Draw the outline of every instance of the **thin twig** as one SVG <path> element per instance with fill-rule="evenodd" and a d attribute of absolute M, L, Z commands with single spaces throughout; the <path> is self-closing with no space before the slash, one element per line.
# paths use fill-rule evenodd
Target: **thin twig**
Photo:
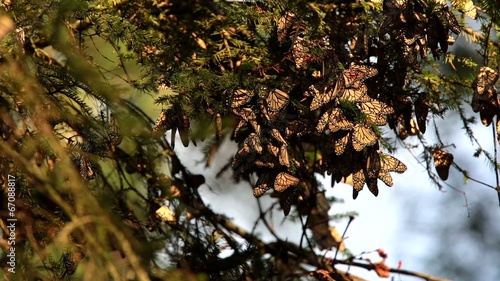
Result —
<path fill-rule="evenodd" d="M 403 274 L 405 275 L 417 277 L 421 278 L 428 281 L 452 281 L 450 280 L 437 277 L 422 273 L 418 272 L 400 269 L 391 268 L 389 271 L 393 273 Z M 357 262 L 349 260 L 335 260 L 334 262 L 337 264 L 341 264 L 363 268 L 369 270 L 375 270 L 375 266 L 373 264 L 369 263 L 365 263 Z"/>

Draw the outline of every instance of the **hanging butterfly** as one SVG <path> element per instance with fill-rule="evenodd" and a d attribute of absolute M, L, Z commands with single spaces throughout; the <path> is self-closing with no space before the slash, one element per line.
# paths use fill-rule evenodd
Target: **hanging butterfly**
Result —
<path fill-rule="evenodd" d="M 281 144 L 287 145 L 285 144 L 287 144 L 286 140 L 282 137 L 281 133 L 275 128 L 272 128 L 271 130 L 271 134 L 275 140 L 276 140 Z"/>
<path fill-rule="evenodd" d="M 368 151 L 368 155 L 366 159 L 366 170 L 365 168 L 366 174 L 366 178 L 377 178 L 379 173 L 381 169 L 381 163 L 380 156 L 377 150 L 375 149 L 371 149 Z"/>
<path fill-rule="evenodd" d="M 352 134 L 352 144 L 353 148 L 357 151 L 360 151 L 367 146 L 371 146 L 375 144 L 377 142 L 378 138 L 378 137 L 373 130 L 369 127 L 363 124 L 358 123 L 354 126 Z"/>
<path fill-rule="evenodd" d="M 257 181 L 253 190 L 253 194 L 256 198 L 260 197 L 273 187 L 274 184 L 273 177 L 270 173 L 263 173 L 265 174 L 261 175 Z"/>
<path fill-rule="evenodd" d="M 362 84 L 365 80 L 374 76 L 378 73 L 377 69 L 370 67 L 362 65 L 358 65 L 354 63 L 351 63 L 350 68 L 346 70 L 343 70 L 342 75 L 344 82 L 344 88 L 360 88 Z"/>
<path fill-rule="evenodd" d="M 364 172 L 362 168 L 359 168 L 358 170 L 352 173 L 353 187 L 353 199 L 356 199 L 360 191 L 362 190 L 365 183 L 365 177 Z"/>
<path fill-rule="evenodd" d="M 268 143 L 267 146 L 267 151 L 269 152 L 276 157 L 278 157 L 280 149 L 279 147 L 274 145 L 270 143 Z"/>
<path fill-rule="evenodd" d="M 289 188 L 284 191 L 285 192 L 280 193 L 279 202 L 280 206 L 282 209 L 285 216 L 286 216 L 290 213 L 292 204 L 293 204 L 294 200 L 296 200 L 297 188 Z"/>
<path fill-rule="evenodd" d="M 499 78 L 499 73 L 491 68 L 485 66 L 481 68 L 481 69 L 473 83 L 474 95 L 473 100 L 482 101 L 489 101 L 489 97 L 487 97 L 486 93 L 496 91 L 495 85 Z M 475 112 L 479 111 L 476 107 Z M 474 105 L 473 108 L 474 110 Z"/>
<path fill-rule="evenodd" d="M 231 164 L 233 170 L 247 171 L 253 168 L 253 164 L 257 154 L 253 151 L 249 152 L 246 151 L 244 146 L 240 147 L 235 155 Z"/>
<path fill-rule="evenodd" d="M 271 168 L 271 169 L 276 167 L 276 157 L 274 156 L 269 152 L 265 153 L 264 153 L 259 157 L 255 160 L 254 164 L 259 167 Z"/>
<path fill-rule="evenodd" d="M 405 44 L 403 47 L 403 57 L 407 65 L 409 65 L 412 70 L 419 74 L 422 73 L 422 69 L 417 58 L 418 54 L 418 51 L 413 47 L 415 46 L 410 46 Z"/>
<path fill-rule="evenodd" d="M 383 125 L 387 124 L 387 120 L 386 115 L 394 112 L 393 108 L 386 104 L 380 101 L 373 99 L 369 98 L 364 102 L 355 103 L 359 108 L 367 117 L 371 122 L 377 125 Z"/>
<path fill-rule="evenodd" d="M 303 136 L 309 133 L 309 126 L 308 122 L 302 119 L 296 119 L 291 121 L 287 124 L 287 126 L 285 132 L 286 137 L 288 138 L 292 136 L 302 137 Z"/>
<path fill-rule="evenodd" d="M 112 146 L 117 146 L 122 142 L 123 138 L 123 137 L 121 134 L 116 122 L 116 117 L 115 119 L 112 113 L 110 116 L 110 125 L 108 135 L 109 139 Z"/>
<path fill-rule="evenodd" d="M 289 174 L 285 172 L 280 172 L 276 177 L 274 181 L 274 189 L 278 192 L 282 192 L 292 186 L 297 186 L 300 182 L 299 178 L 296 177 Z"/>
<path fill-rule="evenodd" d="M 334 140 L 334 151 L 336 155 L 340 155 L 343 154 L 350 140 L 351 132 L 347 131 L 341 131 L 333 135 L 335 136 Z"/>
<path fill-rule="evenodd" d="M 378 186 L 377 183 L 377 178 L 369 178 L 365 176 L 366 177 L 365 180 L 369 190 L 374 196 L 378 196 L 379 192 Z"/>
<path fill-rule="evenodd" d="M 495 85 L 499 77 L 498 72 L 488 67 L 482 67 L 473 84 L 474 91 L 472 100 L 471 104 L 474 112 L 480 112 L 480 116 L 483 124 L 487 126 L 492 123 L 494 116 L 500 113 L 499 102 L 500 103 Z"/>
<path fill-rule="evenodd" d="M 84 179 L 88 181 L 89 180 L 95 179 L 95 173 L 91 162 L 85 157 L 81 156 L 79 159 L 79 169 L 80 173 L 83 178 Z"/>
<path fill-rule="evenodd" d="M 290 167 L 290 162 L 288 154 L 287 146 L 284 144 L 280 146 L 278 158 L 280 164 L 287 167 Z"/>
<path fill-rule="evenodd" d="M 294 41 L 291 50 L 292 56 L 295 63 L 296 70 L 297 69 L 302 69 L 306 68 L 310 61 L 312 56 L 309 51 L 309 48 L 305 46 L 305 41 L 303 37 L 297 36 Z"/>
<path fill-rule="evenodd" d="M 296 15 L 293 12 L 287 11 L 284 15 L 279 18 L 277 25 L 277 37 L 279 42 L 283 42 L 289 33 L 288 31 L 292 26 L 295 20 Z"/>
<path fill-rule="evenodd" d="M 435 149 L 433 152 L 434 162 L 436 170 L 439 176 L 442 180 L 447 180 L 449 175 L 449 170 L 452 163 L 453 163 L 454 157 L 451 153 L 446 152 L 440 149 Z"/>
<path fill-rule="evenodd" d="M 253 96 L 253 92 L 250 92 L 244 89 L 237 89 L 231 94 L 230 99 L 230 106 L 232 109 L 237 108 L 239 108 L 249 103 Z"/>
<path fill-rule="evenodd" d="M 388 154 L 385 154 L 381 153 L 380 156 L 380 165 L 381 167 L 378 175 L 379 179 L 383 181 L 387 186 L 392 186 L 393 184 L 393 180 L 389 172 L 404 173 L 407 169 L 406 165 L 396 158 Z"/>
<path fill-rule="evenodd" d="M 326 126 L 328 123 L 330 118 L 331 110 L 326 111 L 328 112 L 323 113 L 323 114 L 318 121 L 318 123 L 316 127 L 316 131 L 319 133 L 323 132 L 324 131 Z"/>
<path fill-rule="evenodd" d="M 347 100 L 351 102 L 363 102 L 370 99 L 368 95 L 367 94 L 367 86 L 364 84 L 359 84 L 361 85 L 357 88 L 345 88 L 343 92 L 339 94 L 339 98 Z"/>
<path fill-rule="evenodd" d="M 172 111 L 162 110 L 160 114 L 157 119 L 153 128 L 153 133 L 159 132 L 161 134 L 175 127 L 175 119 L 170 117 L 172 117 Z"/>
<path fill-rule="evenodd" d="M 313 111 L 328 103 L 334 99 L 338 94 L 339 92 L 343 91 L 342 84 L 337 82 L 334 86 L 330 84 L 327 84 L 327 85 L 323 87 L 323 91 L 321 92 L 313 85 L 310 86 L 305 95 L 307 96 L 308 95 L 313 96 L 313 99 L 310 106 L 310 110 Z"/>
<path fill-rule="evenodd" d="M 342 109 L 338 108 L 333 108 L 329 117 L 328 127 L 330 131 L 331 132 L 335 132 L 339 130 L 351 130 L 354 126 L 352 122 L 348 120 L 344 113 Z"/>
<path fill-rule="evenodd" d="M 425 133 L 426 129 L 427 118 L 429 111 L 429 100 L 425 97 L 426 95 L 424 94 L 424 97 L 420 97 L 420 96 L 415 100 L 414 104 L 415 112 L 415 116 L 417 121 L 418 127 L 420 132 Z"/>
<path fill-rule="evenodd" d="M 343 110 L 337 107 L 329 110 L 323 114 L 318 122 L 317 128 L 316 128 L 318 132 L 322 132 L 327 124 L 331 133 L 337 132 L 339 130 L 350 130 L 354 127 L 353 123 L 349 121 L 343 112 Z"/>
<path fill-rule="evenodd" d="M 275 89 L 269 93 L 266 99 L 267 108 L 268 110 L 271 114 L 275 114 L 279 112 L 285 108 L 288 104 L 289 100 L 289 98 L 288 94 L 278 89 Z"/>
<path fill-rule="evenodd" d="M 245 140 L 243 143 L 243 148 L 247 153 L 254 151 L 260 154 L 262 153 L 263 149 L 260 138 L 257 134 L 253 133 L 251 133 Z"/>
<path fill-rule="evenodd" d="M 260 126 L 257 121 L 257 117 L 253 111 L 249 108 L 241 108 L 239 109 L 233 109 L 233 113 L 238 116 L 243 120 L 248 123 L 253 127 L 255 132 L 260 135 Z"/>

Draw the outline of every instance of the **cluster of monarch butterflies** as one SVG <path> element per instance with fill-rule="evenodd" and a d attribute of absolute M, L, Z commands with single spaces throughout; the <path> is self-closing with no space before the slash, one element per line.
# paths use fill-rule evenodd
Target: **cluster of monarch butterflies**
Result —
<path fill-rule="evenodd" d="M 429 48 L 435 58 L 439 59 L 442 53 L 446 53 L 448 46 L 454 44 L 454 39 L 449 34 L 449 30 L 458 36 L 460 32 L 458 21 L 445 3 L 433 3 L 422 0 L 404 0 L 400 1 L 396 0 L 383 0 L 383 11 L 385 18 L 380 28 L 380 35 L 389 34 L 391 41 L 395 42 L 402 48 L 406 64 L 412 68 L 415 72 L 420 73 L 421 69 L 417 57 L 419 54 L 422 58 L 427 56 L 427 48 Z"/>
<path fill-rule="evenodd" d="M 350 50 L 349 58 L 341 56 L 342 51 L 333 38 L 326 37 L 316 38 L 309 33 L 308 25 L 296 14 L 287 10 L 276 23 L 276 38 L 278 47 L 283 51 L 284 58 L 274 65 L 258 67 L 248 75 L 259 77 L 258 81 L 276 79 L 271 87 L 258 83 L 249 87 L 224 92 L 227 108 L 238 120 L 232 136 L 239 148 L 231 163 L 236 175 L 258 174 L 253 193 L 258 197 L 273 189 L 279 196 L 281 206 L 286 214 L 309 178 L 312 173 L 326 173 L 332 175 L 332 182 L 352 181 L 354 199 L 365 184 L 375 196 L 379 193 L 377 183 L 379 179 L 387 185 L 392 187 L 393 182 L 390 172 L 403 173 L 407 168 L 401 161 L 381 151 L 379 142 L 381 135 L 379 126 L 389 125 L 401 139 L 426 132 L 427 117 L 431 106 L 429 94 L 425 92 L 407 92 L 407 74 L 409 69 L 418 73 L 422 71 L 418 60 L 426 56 L 429 49 L 435 58 L 439 58 L 453 42 L 450 31 L 459 35 L 460 28 L 456 18 L 443 1 L 409 0 L 383 0 L 383 19 L 379 31 L 379 44 L 365 45 L 365 55 L 378 48 L 376 68 L 368 65 L 367 58 L 357 57 L 354 51 Z M 157 122 L 156 129 L 189 128 L 183 124 L 182 114 L 163 112 Z M 446 172 L 453 161 L 447 154 L 440 154 L 436 152 L 434 156 L 436 167 L 441 178 L 447 178 Z M 389 48 L 397 50 L 403 57 L 395 59 L 383 52 Z M 297 81 L 286 75 L 290 70 L 303 80 Z M 340 66 L 340 61 L 351 61 L 347 67 Z M 392 83 L 386 83 L 385 77 L 391 77 Z M 391 94 L 404 91 L 406 95 Z"/>
<path fill-rule="evenodd" d="M 239 118 L 239 122 L 234 131 L 233 136 L 236 140 L 240 140 L 240 147 L 233 159 L 232 166 L 235 171 L 243 173 L 257 172 L 259 178 L 255 184 L 254 191 L 254 196 L 259 197 L 272 188 L 281 194 L 280 203 L 286 215 L 290 211 L 291 201 L 295 193 L 295 189 L 290 187 L 299 185 L 300 180 L 294 173 L 298 164 L 292 163 L 289 154 L 289 143 L 286 139 L 289 131 L 288 126 L 276 126 L 276 124 L 286 124 L 284 113 L 290 99 L 287 93 L 279 89 L 274 89 L 266 93 L 260 98 L 258 110 L 246 107 L 254 97 L 254 93 L 243 89 L 237 89 L 229 96 L 232 113 Z"/>
<path fill-rule="evenodd" d="M 289 94 L 279 89 L 268 90 L 258 95 L 248 90 L 238 89 L 231 93 L 229 99 L 232 113 L 240 120 L 233 133 L 234 138 L 240 145 L 231 165 L 239 173 L 257 173 L 258 179 L 254 186 L 254 196 L 259 197 L 273 188 L 280 196 L 280 204 L 286 215 L 290 210 L 291 205 L 301 184 L 303 168 L 308 165 L 301 148 L 294 140 L 313 136 L 325 140 L 317 144 L 322 147 L 322 163 L 316 172 L 332 174 L 334 180 L 338 182 L 345 178 L 352 177 L 354 189 L 354 199 L 366 183 L 373 194 L 378 195 L 377 179 L 392 187 L 393 182 L 390 172 L 403 173 L 407 168 L 401 161 L 380 151 L 378 143 L 380 136 L 377 127 L 387 124 L 386 115 L 394 112 L 391 106 L 379 100 L 370 97 L 364 81 L 377 74 L 377 69 L 352 63 L 349 68 L 341 71 L 336 81 L 322 81 L 309 86 L 302 94 L 302 101 L 310 100 L 309 111 L 310 115 L 315 116 L 314 121 L 301 119 L 299 114 L 290 114 L 294 109 L 288 109 L 291 99 Z M 346 162 L 353 163 L 352 165 L 341 165 Z M 250 103 L 255 96 L 258 101 Z"/>
<path fill-rule="evenodd" d="M 394 113 L 393 108 L 380 100 L 372 98 L 368 95 L 368 89 L 364 81 L 376 75 L 378 71 L 373 67 L 351 64 L 349 69 L 343 70 L 335 83 L 329 82 L 325 85 L 313 85 L 306 91 L 306 96 L 312 96 L 310 110 L 322 109 L 316 128 L 317 132 L 325 136 L 326 142 L 323 154 L 322 170 L 332 175 L 332 181 L 338 182 L 348 177 L 352 177 L 353 189 L 353 197 L 356 198 L 366 182 L 370 191 L 376 196 L 378 192 L 377 179 L 392 187 L 393 182 L 389 172 L 403 173 L 407 168 L 402 162 L 391 156 L 380 152 L 378 142 L 380 137 L 377 127 L 387 124 L 387 115 Z M 337 163 L 352 163 L 352 165 L 341 165 Z"/>

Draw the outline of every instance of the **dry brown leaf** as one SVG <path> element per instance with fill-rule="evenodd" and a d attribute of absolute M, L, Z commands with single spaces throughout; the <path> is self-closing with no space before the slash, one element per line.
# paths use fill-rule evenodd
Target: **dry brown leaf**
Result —
<path fill-rule="evenodd" d="M 384 278 L 389 278 L 390 276 L 390 267 L 386 265 L 383 261 L 381 261 L 373 264 L 375 272 L 376 272 L 379 277 Z"/>

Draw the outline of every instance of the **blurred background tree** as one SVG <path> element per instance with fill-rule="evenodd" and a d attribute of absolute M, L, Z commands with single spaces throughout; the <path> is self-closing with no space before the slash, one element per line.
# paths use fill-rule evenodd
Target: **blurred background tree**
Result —
<path fill-rule="evenodd" d="M 499 107 L 496 86 L 498 78 L 498 3 L 493 0 L 473 1 L 409 0 L 362 1 L 356 0 L 322 1 L 46 1 L 4 1 L 0 17 L 1 56 L 0 67 L 0 166 L 4 208 L 2 212 L 2 264 L 5 280 L 274 280 L 313 279 L 324 280 L 362 280 L 337 268 L 340 264 L 372 270 L 381 278 L 397 272 L 429 280 L 442 279 L 385 265 L 386 253 L 379 249 L 377 262 L 350 253 L 335 226 L 338 221 L 351 222 L 357 213 L 330 213 L 330 206 L 340 203 L 338 198 L 327 196 L 316 175 L 331 175 L 331 185 L 343 182 L 352 184 L 354 199 L 365 186 L 377 197 L 380 181 L 392 187 L 394 173 L 411 173 L 403 162 L 390 155 L 399 147 L 413 152 L 427 171 L 430 181 L 443 190 L 452 166 L 465 178 L 498 193 L 497 135 Z M 255 198 L 270 194 L 273 200 L 257 199 L 253 206 L 259 215 L 250 231 L 221 213 L 200 194 L 200 188 L 211 188 L 210 176 L 226 183 L 218 192 L 228 192 L 229 179 L 251 183 Z M 473 156 L 485 159 L 496 179 L 477 177 L 462 168 L 450 151 L 456 145 L 441 122 L 455 115 L 476 149 Z M 8 176 L 15 176 L 16 266 L 14 274 L 8 265 Z M 277 210 L 299 225 L 300 243 L 280 239 L 274 224 Z M 194 154 L 179 154 L 174 150 L 177 133 L 183 146 L 204 153 L 206 169 L 197 174 L 186 163 Z M 483 124 L 494 128 L 489 138 L 495 150 L 485 149 L 471 127 L 476 121 L 478 111 Z M 478 56 L 447 51 L 459 33 L 478 48 Z M 264 242 L 256 226 L 264 226 L 276 239 Z M 479 223 L 471 228 L 481 234 L 484 227 Z M 482 218 L 486 211 L 471 213 Z M 432 137 L 423 138 L 426 131 L 432 131 Z"/>

